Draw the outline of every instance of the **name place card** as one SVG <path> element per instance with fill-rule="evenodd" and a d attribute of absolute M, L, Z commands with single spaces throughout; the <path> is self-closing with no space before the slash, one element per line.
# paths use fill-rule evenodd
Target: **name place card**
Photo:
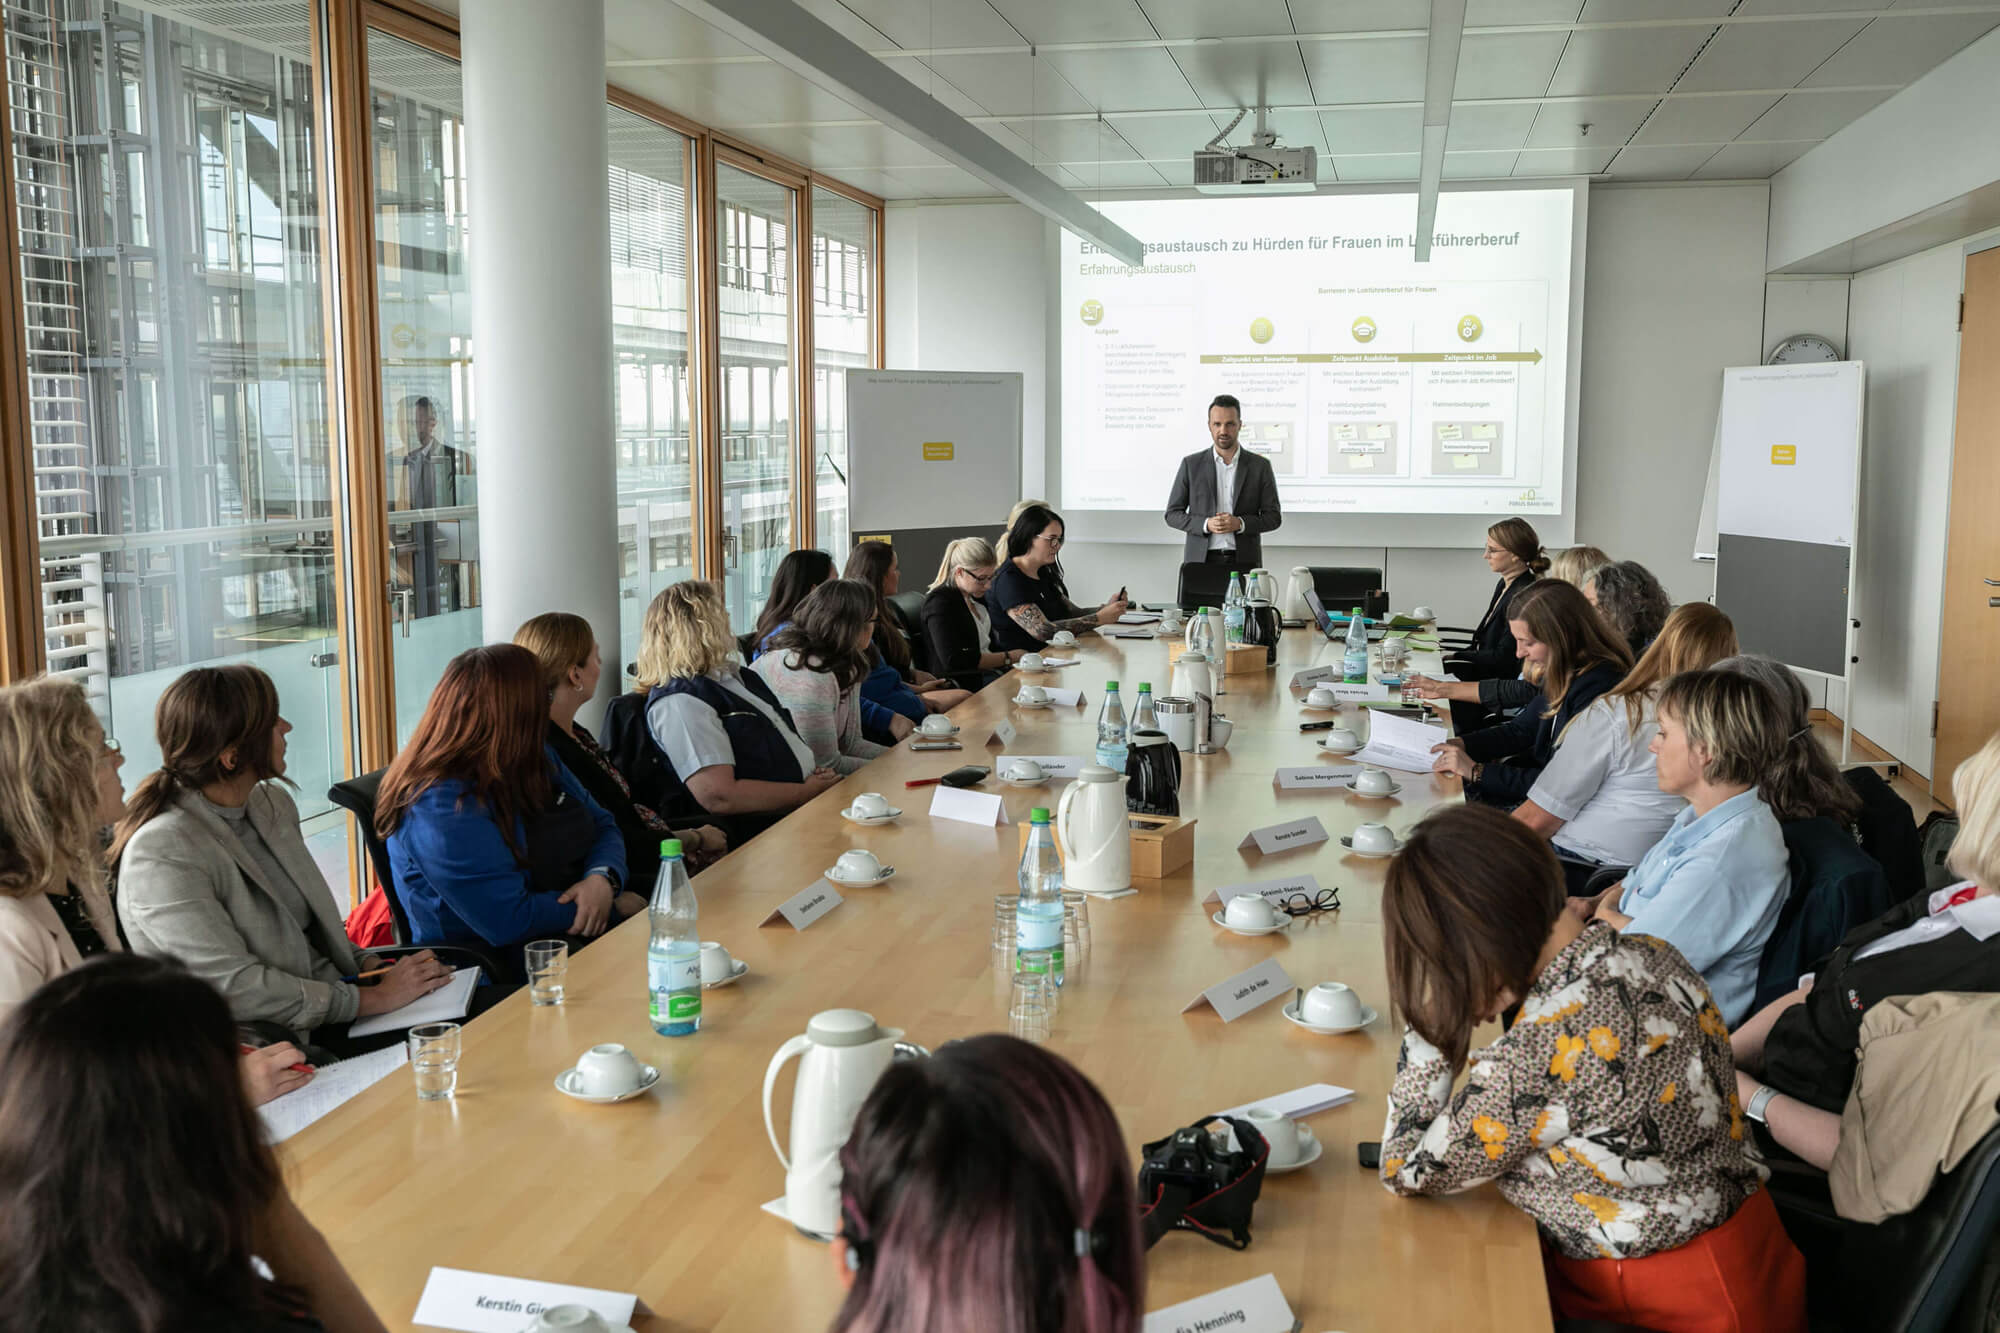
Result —
<path fill-rule="evenodd" d="M 1333 680 L 1339 673 L 1339 669 L 1332 666 L 1320 666 L 1295 672 L 1291 680 L 1291 688 L 1296 690 L 1308 689 L 1314 684 Z"/>
<path fill-rule="evenodd" d="M 651 1311 L 632 1293 L 622 1293 L 434 1266 L 412 1320 L 417 1325 L 474 1333 L 515 1333 L 548 1308 L 569 1304 L 587 1306 L 614 1329 L 628 1329 L 635 1314 L 651 1315 Z"/>
<path fill-rule="evenodd" d="M 995 769 L 1004 778 L 1013 764 L 1022 761 L 1032 761 L 1040 766 L 1045 776 L 1049 778 L 1072 779 L 1078 776 L 1082 768 L 1096 762 L 1093 756 L 1072 756 L 1024 755 L 1008 754 L 1000 757 Z"/>
<path fill-rule="evenodd" d="M 791 924 L 795 930 L 805 930 L 844 901 L 838 890 L 822 877 L 793 897 L 781 904 L 759 923 L 760 926 L 774 925 L 781 921 Z"/>
<path fill-rule="evenodd" d="M 1291 995 L 1296 989 L 1295 984 L 1275 957 L 1269 959 L 1205 990 L 1183 1008 L 1182 1013 L 1187 1013 L 1205 1005 L 1212 1008 L 1226 1024 L 1265 1003 Z"/>
<path fill-rule="evenodd" d="M 929 813 L 933 818 L 942 818 L 989 827 L 1005 822 L 1004 799 L 998 794 L 939 785 L 935 789 Z"/>
<path fill-rule="evenodd" d="M 1274 782 L 1280 789 L 1327 788 L 1345 788 L 1360 769 L 1352 765 L 1322 765 L 1303 767 L 1282 767 L 1276 770 Z"/>
<path fill-rule="evenodd" d="M 1238 844 L 1239 849 L 1249 847 L 1254 844 L 1261 853 L 1266 855 L 1326 841 L 1329 835 L 1318 818 L 1309 816 L 1303 819 L 1276 824 L 1252 830 Z"/>
<path fill-rule="evenodd" d="M 1203 899 L 1204 904 L 1226 905 L 1231 899 L 1239 895 L 1254 894 L 1264 897 L 1275 906 L 1297 895 L 1304 894 L 1310 899 L 1315 898 L 1322 890 L 1315 875 L 1301 874 L 1296 876 L 1256 881 L 1210 890 Z"/>
<path fill-rule="evenodd" d="M 1141 1333 L 1295 1333 L 1301 1326 L 1280 1289 L 1273 1274 L 1266 1275 L 1145 1315 Z"/>
<path fill-rule="evenodd" d="M 1357 1094 L 1351 1089 L 1324 1083 L 1318 1083 L 1215 1113 L 1219 1116 L 1245 1118 L 1250 1109 L 1262 1107 L 1296 1120 L 1352 1102 Z"/>
<path fill-rule="evenodd" d="M 1336 682 L 1331 685 L 1337 699 L 1343 702 L 1381 702 L 1389 700 L 1389 687 L 1378 683 L 1352 683 Z"/>
<path fill-rule="evenodd" d="M 1017 737 L 1017 730 L 1011 722 L 1001 721 L 996 723 L 986 745 L 987 749 L 1000 750 L 1013 743 Z"/>
<path fill-rule="evenodd" d="M 1086 702 L 1082 689 L 1069 689 L 1051 686 L 1045 689 L 1052 706 L 1059 707 L 1080 707 Z"/>

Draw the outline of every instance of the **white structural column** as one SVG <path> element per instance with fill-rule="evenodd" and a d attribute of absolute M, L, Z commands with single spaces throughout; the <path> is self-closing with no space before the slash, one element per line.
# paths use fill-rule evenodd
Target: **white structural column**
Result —
<path fill-rule="evenodd" d="M 550 610 L 572 611 L 589 619 L 607 659 L 600 695 L 618 688 L 619 609 L 606 100 L 604 0 L 463 0 L 460 10 L 469 206 L 469 255 L 485 639 L 509 642 L 521 621 Z"/>

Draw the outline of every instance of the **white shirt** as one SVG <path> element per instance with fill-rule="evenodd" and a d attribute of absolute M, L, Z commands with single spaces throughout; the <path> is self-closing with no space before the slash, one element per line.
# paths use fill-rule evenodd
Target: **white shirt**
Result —
<path fill-rule="evenodd" d="M 1240 444 L 1230 462 L 1224 462 L 1219 451 L 1211 449 L 1215 469 L 1218 512 L 1232 513 L 1236 482 L 1237 464 L 1241 457 Z M 1209 550 L 1214 551 L 1233 551 L 1238 547 L 1235 533 L 1209 533 Z"/>
<path fill-rule="evenodd" d="M 1955 906 L 1948 906 L 1951 898 L 1972 885 L 1972 881 L 1964 881 L 1932 893 L 1929 903 L 1929 915 L 1905 928 L 1874 941 L 1855 952 L 1853 962 L 1950 935 L 1961 929 L 1982 942 L 2000 933 L 2000 896 L 1983 894 Z"/>
<path fill-rule="evenodd" d="M 1637 733 L 1631 728 L 1625 699 L 1601 697 L 1573 719 L 1527 798 L 1565 824 L 1551 839 L 1560 852 L 1599 864 L 1634 866 L 1666 833 L 1686 803 L 1683 798 L 1659 790 L 1655 757 L 1648 747 L 1657 728 L 1655 709 L 1650 699 L 1645 703 Z"/>
<path fill-rule="evenodd" d="M 682 781 L 705 767 L 736 764 L 733 748 L 719 715 L 710 705 L 689 694 L 665 694 L 647 708 L 647 722 L 652 735 Z M 812 773 L 817 765 L 813 751 L 765 702 L 743 686 L 734 667 L 714 673 L 715 680 L 768 718 L 791 749 L 803 776 Z"/>

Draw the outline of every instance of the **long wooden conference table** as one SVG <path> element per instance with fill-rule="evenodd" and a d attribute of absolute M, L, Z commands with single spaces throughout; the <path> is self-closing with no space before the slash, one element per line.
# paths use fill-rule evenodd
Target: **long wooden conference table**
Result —
<path fill-rule="evenodd" d="M 432 1266 L 443 1266 L 637 1293 L 657 1316 L 638 1328 L 755 1332 L 825 1329 L 841 1299 L 829 1250 L 759 1208 L 784 1190 L 761 1116 L 761 1080 L 771 1055 L 822 1009 L 858 1007 L 924 1046 L 1007 1027 L 1006 988 L 990 946 L 994 895 L 1015 887 L 1019 820 L 1061 791 L 984 785 L 1004 797 L 1009 822 L 993 829 L 929 818 L 930 789 L 905 791 L 903 781 L 995 759 L 982 745 L 1002 719 L 1019 730 L 1011 753 L 1089 755 L 1104 680 L 1168 690 L 1168 643 L 1084 637 L 1076 666 L 1033 679 L 1085 690 L 1086 707 L 1029 712 L 1010 704 L 1021 678 L 1012 672 L 953 711 L 965 751 L 918 753 L 899 745 L 696 878 L 703 937 L 721 942 L 750 969 L 739 983 L 705 992 L 701 1032 L 678 1040 L 654 1034 L 645 1015 L 646 920 L 632 919 L 572 958 L 565 1004 L 534 1009 L 523 991 L 467 1026 L 456 1099 L 419 1104 L 407 1072 L 386 1079 L 280 1147 L 295 1194 L 390 1327 L 407 1327 Z M 1248 1250 L 1236 1253 L 1184 1232 L 1166 1235 L 1149 1254 L 1146 1308 L 1156 1309 L 1271 1272 L 1308 1332 L 1550 1329 L 1535 1227 L 1489 1188 L 1446 1200 L 1398 1200 L 1356 1164 L 1356 1143 L 1380 1138 L 1401 1025 L 1387 1005 L 1378 896 L 1386 863 L 1345 854 L 1338 836 L 1372 819 L 1403 832 L 1432 808 L 1461 799 L 1457 781 L 1400 773 L 1401 794 L 1388 800 L 1273 786 L 1277 767 L 1328 763 L 1287 684 L 1296 669 L 1339 660 L 1340 646 L 1309 630 L 1286 630 L 1276 670 L 1230 677 L 1218 706 L 1236 725 L 1225 753 L 1184 757 L 1183 812 L 1198 817 L 1194 863 L 1166 879 L 1137 881 L 1138 895 L 1091 902 L 1092 954 L 1064 991 L 1049 1045 L 1095 1080 L 1121 1120 L 1136 1170 L 1142 1144 L 1208 1113 L 1322 1081 L 1356 1090 L 1355 1101 L 1307 1120 L 1327 1151 L 1312 1167 L 1265 1180 Z M 1273 1001 L 1226 1025 L 1212 1011 L 1180 1012 L 1203 989 L 1275 955 L 1298 984 L 1344 980 L 1384 1016 L 1357 1034 L 1319 1037 L 1289 1024 Z M 1267 937 L 1239 937 L 1211 923 L 1208 891 L 1305 870 L 1341 891 L 1342 909 Z M 656 1091 L 614 1106 L 577 1103 L 551 1086 L 582 1050 L 622 1041 L 665 1075 Z M 884 887 L 847 891 L 842 905 L 804 931 L 758 923 L 852 847 L 866 847 L 898 871 Z M 1265 857 L 1236 847 L 1251 828 L 1311 813 L 1334 835 L 1326 844 Z M 859 828 L 838 815 L 860 791 L 880 791 L 905 812 L 890 826 Z M 780 1079 L 775 1113 L 782 1130 L 790 1111 L 790 1075 Z"/>

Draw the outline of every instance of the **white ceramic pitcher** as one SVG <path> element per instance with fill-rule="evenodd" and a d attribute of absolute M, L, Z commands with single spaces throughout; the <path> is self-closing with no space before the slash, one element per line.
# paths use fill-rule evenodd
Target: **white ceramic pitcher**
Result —
<path fill-rule="evenodd" d="M 1105 766 L 1087 764 L 1064 792 L 1056 811 L 1057 834 L 1064 852 L 1064 882 L 1066 887 L 1086 892 L 1114 892 L 1131 886 L 1131 840 L 1125 796 L 1126 776 Z"/>
<path fill-rule="evenodd" d="M 1305 599 L 1305 592 L 1314 586 L 1309 567 L 1300 566 L 1291 569 L 1287 587 L 1279 607 L 1281 617 L 1288 621 L 1311 621 L 1311 613 Z"/>

